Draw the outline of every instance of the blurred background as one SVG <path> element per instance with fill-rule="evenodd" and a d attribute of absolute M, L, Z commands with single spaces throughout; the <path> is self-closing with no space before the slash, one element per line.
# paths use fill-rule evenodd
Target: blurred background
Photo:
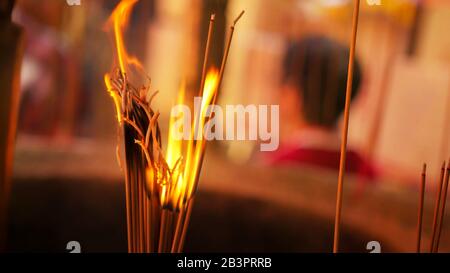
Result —
<path fill-rule="evenodd" d="M 111 38 L 105 30 L 105 23 L 118 1 L 82 0 L 80 6 L 70 6 L 63 0 L 17 0 L 12 20 L 26 29 L 26 47 L 21 70 L 21 95 L 10 208 L 7 251 L 65 251 L 65 244 L 73 240 L 81 242 L 83 251 L 126 251 L 125 211 L 123 176 L 116 161 L 117 127 L 113 103 L 104 87 L 103 75 L 113 67 L 113 49 Z M 417 207 L 422 163 L 428 164 L 424 227 L 424 249 L 428 247 L 435 191 L 442 162 L 450 156 L 450 36 L 446 35 L 450 22 L 450 2 L 444 1 L 382 0 L 379 6 L 362 1 L 356 53 L 363 73 L 359 94 L 352 103 L 349 133 L 349 146 L 371 162 L 378 174 L 372 183 L 363 182 L 357 175 L 349 175 L 346 181 L 343 212 L 343 251 L 366 251 L 366 243 L 373 240 L 380 241 L 384 251 L 414 251 Z M 348 45 L 351 33 L 352 0 L 141 0 L 136 4 L 126 36 L 127 49 L 142 61 L 152 81 L 152 89 L 160 91 L 154 106 L 162 112 L 160 124 L 166 134 L 170 108 L 174 102 L 181 82 L 186 81 L 188 94 L 197 94 L 210 13 L 215 13 L 217 21 L 213 39 L 211 65 L 219 66 L 226 37 L 233 19 L 243 9 L 247 12 L 237 26 L 218 104 L 280 104 L 284 56 L 291 41 L 312 35 L 320 35 Z M 255 141 L 216 141 L 208 147 L 187 242 L 186 251 L 331 251 L 337 176 L 336 171 L 303 164 L 269 166 L 260 160 L 259 143 Z M 443 227 L 441 251 L 450 251 L 450 224 L 448 220 Z M 291 135 L 289 120 L 282 115 L 280 121 L 281 143 Z"/>

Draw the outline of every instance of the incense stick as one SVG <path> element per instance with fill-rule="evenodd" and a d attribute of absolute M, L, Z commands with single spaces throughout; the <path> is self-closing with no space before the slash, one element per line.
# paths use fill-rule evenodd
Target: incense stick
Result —
<path fill-rule="evenodd" d="M 215 17 L 215 13 L 210 16 L 210 20 L 208 32 L 204 56 L 204 59 L 202 71 L 202 76 L 199 91 L 199 97 L 201 97 L 203 92 L 206 75 L 206 73 L 209 57 L 211 42 L 210 42 L 214 28 Z"/>
<path fill-rule="evenodd" d="M 334 235 L 333 252 L 337 253 L 339 250 L 340 228 L 342 205 L 343 188 L 346 162 L 346 155 L 347 141 L 349 122 L 350 106 L 352 90 L 353 75 L 354 63 L 354 59 L 356 46 L 358 23 L 359 14 L 360 0 L 354 0 L 354 5 L 352 25 L 352 34 L 349 59 L 348 70 L 347 86 L 346 91 L 346 97 L 344 115 L 344 124 L 342 132 L 339 173 L 338 182 L 336 205 L 336 210 L 334 230 Z"/>
<path fill-rule="evenodd" d="M 443 224 L 445 211 L 447 196 L 449 179 L 450 165 L 450 159 L 449 159 L 444 180 L 445 180 L 441 198 L 442 202 L 442 206 L 440 212 L 440 217 L 439 221 L 438 226 L 437 236 L 434 248 L 434 252 L 437 253 L 439 248 L 440 238 L 441 233 Z"/>
<path fill-rule="evenodd" d="M 220 89 L 225 69 L 227 63 L 233 37 L 235 27 L 238 22 L 245 12 L 243 9 L 240 14 L 236 18 L 233 22 L 232 26 L 230 27 L 230 31 L 224 54 L 222 58 L 221 66 L 219 74 L 219 79 L 217 87 L 218 91 Z M 185 218 L 184 218 L 180 240 L 177 252 L 182 252 L 184 245 L 185 238 L 190 219 L 190 216 L 192 211 L 193 199 L 189 202 Z M 203 160 L 206 149 L 206 142 L 203 143 L 202 151 L 200 159 L 199 167 L 198 171 L 196 175 L 196 179 L 198 182 L 200 172 L 201 172 Z M 212 101 L 211 105 L 214 105 L 216 103 L 217 97 L 218 92 L 216 92 Z"/>
<path fill-rule="evenodd" d="M 233 22 L 232 26 L 230 27 L 230 31 L 227 44 L 226 45 L 224 55 L 222 59 L 222 61 L 219 76 L 219 80 L 218 89 L 220 89 L 223 78 L 225 67 L 227 63 L 232 40 L 233 38 L 235 27 L 237 23 L 244 14 L 246 10 L 242 10 L 241 12 L 236 18 Z"/>
<path fill-rule="evenodd" d="M 441 194 L 444 180 L 445 162 L 446 161 L 444 161 L 441 168 L 440 178 L 438 182 L 438 188 L 437 192 L 435 205 L 434 212 L 432 227 L 432 233 L 430 245 L 430 253 L 432 253 L 434 249 L 435 238 L 436 234 L 437 228 L 438 215 L 440 206 L 441 198 Z"/>
<path fill-rule="evenodd" d="M 181 215 L 180 218 L 182 224 L 179 226 L 177 225 L 174 238 L 174 241 L 171 248 L 172 252 L 176 251 L 178 253 L 182 252 L 183 249 L 192 210 L 194 199 L 190 199 L 188 203 L 185 215 Z M 245 11 L 242 11 L 233 22 L 230 32 L 228 40 L 222 60 L 217 87 L 218 91 L 220 88 L 224 73 L 227 62 L 232 40 L 235 27 L 236 24 L 243 15 Z M 203 163 L 204 156 L 206 148 L 206 142 L 199 144 L 202 145 L 201 150 L 198 169 L 195 175 L 195 181 L 198 181 L 201 171 Z M 214 20 L 214 16 L 211 16 L 210 26 L 208 36 L 208 40 L 212 32 L 212 27 Z M 213 105 L 216 103 L 217 97 L 218 92 L 215 92 L 211 105 Z M 207 45 L 205 54 L 205 58 L 207 58 L 209 50 L 209 46 Z M 205 59 L 204 64 L 203 73 L 206 73 L 206 65 L 207 61 Z M 205 75 L 202 75 L 202 88 L 204 85 L 204 81 Z M 196 190 L 198 183 L 194 184 L 194 192 Z"/>
<path fill-rule="evenodd" d="M 179 243 L 182 231 L 183 231 L 184 227 L 183 227 L 185 216 L 185 210 L 181 210 L 178 215 L 177 224 L 175 230 L 173 242 L 171 248 L 171 253 L 177 253 L 178 251 Z"/>
<path fill-rule="evenodd" d="M 218 91 L 221 87 L 222 82 L 225 69 L 228 59 L 230 49 L 236 24 L 244 14 L 246 10 L 242 10 L 241 12 L 236 18 L 230 28 L 230 32 L 228 38 L 227 44 L 226 45 L 224 54 L 222 58 L 221 66 L 219 74 L 219 79 L 217 87 Z M 202 166 L 202 165 L 205 149 L 207 147 L 203 147 L 203 152 L 201 155 L 200 164 L 198 173 L 200 173 Z M 218 92 L 216 92 L 212 101 L 211 105 L 215 105 L 217 101 L 217 96 Z M 203 144 L 206 145 L 206 143 Z"/>
<path fill-rule="evenodd" d="M 181 233 L 180 240 L 179 240 L 177 249 L 176 253 L 180 253 L 183 251 L 185 239 L 187 232 L 187 230 L 189 225 L 190 217 L 192 212 L 193 202 L 194 204 L 194 199 L 195 198 L 191 199 L 187 206 L 186 216 L 185 217 L 182 226 L 183 227 Z"/>
<path fill-rule="evenodd" d="M 160 235 L 158 247 L 158 252 L 161 253 L 163 252 L 163 247 L 165 235 L 167 218 L 167 212 L 168 211 L 164 210 L 162 212 L 162 217 L 160 229 L 159 231 Z"/>
<path fill-rule="evenodd" d="M 417 237 L 416 252 L 420 254 L 421 248 L 421 244 L 422 224 L 424 200 L 425 187 L 426 179 L 426 165 L 424 162 L 423 166 L 421 178 L 420 194 L 418 210 L 418 214 L 417 233 Z"/>

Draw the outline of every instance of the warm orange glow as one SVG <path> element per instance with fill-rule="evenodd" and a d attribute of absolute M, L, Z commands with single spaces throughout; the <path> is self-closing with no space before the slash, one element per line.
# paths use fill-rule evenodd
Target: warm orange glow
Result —
<path fill-rule="evenodd" d="M 195 98 L 192 116 L 189 108 L 185 103 L 186 90 L 184 81 L 179 90 L 176 103 L 182 110 L 170 117 L 167 147 L 166 153 L 162 152 L 161 133 L 158 120 L 160 114 L 157 109 L 152 109 L 152 102 L 157 92 L 150 92 L 150 86 L 136 84 L 135 79 L 147 75 L 138 59 L 128 54 L 123 36 L 129 21 L 132 9 L 139 0 L 121 0 L 108 19 L 107 25 L 114 36 L 115 56 L 115 69 L 113 73 L 107 73 L 104 77 L 105 85 L 109 94 L 113 99 L 117 114 L 117 119 L 122 130 L 119 136 L 123 137 L 126 162 L 125 169 L 125 189 L 126 197 L 128 252 L 181 252 L 190 215 L 190 209 L 197 185 L 206 145 L 205 126 L 210 119 L 209 106 L 215 104 L 220 78 L 218 70 L 214 68 L 204 75 L 202 71 L 202 98 Z M 182 123 L 184 132 L 179 131 Z"/>
<path fill-rule="evenodd" d="M 121 102 L 119 94 L 115 91 L 113 89 L 111 82 L 110 76 L 107 74 L 105 74 L 104 77 L 104 81 L 107 88 L 107 90 L 113 99 L 115 105 L 117 116 L 118 121 L 120 124 L 122 120 L 121 115 Z"/>
<path fill-rule="evenodd" d="M 182 155 L 182 141 L 178 139 L 174 136 L 176 132 L 175 131 L 176 129 L 174 125 L 175 122 L 177 117 L 171 115 L 170 120 L 169 127 L 168 142 L 166 155 L 166 159 L 167 163 L 170 168 L 174 168 L 176 163 Z M 183 82 L 180 87 L 177 100 L 177 105 L 181 105 L 184 103 L 185 89 L 185 82 Z"/>
<path fill-rule="evenodd" d="M 120 70 L 123 74 L 127 72 L 127 65 L 131 64 L 136 66 L 142 69 L 142 66 L 139 61 L 135 58 L 128 55 L 124 42 L 123 37 L 123 33 L 128 24 L 131 12 L 134 5 L 138 0 L 122 0 L 115 9 L 109 18 L 108 23 L 113 26 L 114 32 L 115 43 L 117 52 L 117 57 L 119 64 Z"/>
<path fill-rule="evenodd" d="M 193 121 L 191 125 L 191 138 L 187 141 L 184 154 L 183 152 L 183 141 L 174 138 L 175 130 L 179 129 L 174 126 L 177 117 L 171 117 L 169 127 L 168 141 L 167 150 L 165 158 L 166 167 L 161 166 L 159 162 L 155 162 L 148 166 L 146 176 L 150 192 L 158 196 L 161 206 L 179 210 L 183 208 L 188 200 L 192 198 L 196 185 L 206 141 L 203 136 L 203 130 L 207 120 L 207 107 L 212 104 L 217 91 L 219 79 L 219 71 L 213 67 L 207 74 L 205 79 L 200 108 L 194 115 Z M 143 71 L 141 63 L 136 58 L 129 56 L 124 43 L 123 37 L 123 33 L 128 23 L 132 8 L 138 0 L 122 0 L 113 12 L 108 21 L 108 25 L 113 27 L 114 38 L 118 62 L 121 74 L 125 75 L 128 71 L 129 66 L 133 66 Z M 119 87 L 113 85 L 112 79 L 112 75 L 106 74 L 104 77 L 105 84 L 109 93 L 113 99 L 117 113 L 117 118 L 120 123 L 124 120 L 122 116 L 122 103 L 120 90 L 115 90 Z M 177 104 L 184 104 L 185 84 L 183 83 L 178 93 Z M 195 140 L 196 135 L 201 138 Z"/>
<path fill-rule="evenodd" d="M 124 75 L 128 70 L 128 66 L 131 65 L 136 67 L 142 71 L 143 69 L 142 65 L 135 57 L 129 56 L 126 49 L 123 38 L 123 33 L 128 25 L 129 19 L 132 9 L 134 5 L 138 0 L 122 0 L 115 9 L 108 20 L 108 26 L 112 26 L 114 35 L 115 46 L 116 48 L 117 60 L 119 64 L 120 72 Z M 109 93 L 113 99 L 115 105 L 117 116 L 118 122 L 121 123 L 122 121 L 121 112 L 122 114 L 121 103 L 121 99 L 118 90 L 114 90 L 114 88 L 111 82 L 111 77 L 108 73 L 104 77 L 105 84 Z"/>
<path fill-rule="evenodd" d="M 219 77 L 219 73 L 217 69 L 211 69 L 208 73 L 206 77 L 199 113 L 195 113 L 195 115 L 201 115 L 199 119 L 194 118 L 191 128 L 191 138 L 186 142 L 187 150 L 183 154 L 183 141 L 175 138 L 174 136 L 176 128 L 174 124 L 177 117 L 172 116 L 170 120 L 168 142 L 166 157 L 167 164 L 170 169 L 171 175 L 168 177 L 169 181 L 158 181 L 160 196 L 160 202 L 163 207 L 168 207 L 179 210 L 183 208 L 188 200 L 191 198 L 195 189 L 206 140 L 202 137 L 198 140 L 194 140 L 194 128 L 199 128 L 203 134 L 203 129 L 207 119 L 207 107 L 211 105 L 217 91 Z M 185 88 L 183 83 L 178 95 L 177 104 L 183 104 L 185 92 Z M 149 169 L 147 178 L 154 182 L 155 177 Z M 156 177 L 162 177 L 157 175 Z"/>
<path fill-rule="evenodd" d="M 191 128 L 191 137 L 187 145 L 185 169 L 183 175 L 185 182 L 178 186 L 181 187 L 180 195 L 184 198 L 177 204 L 181 206 L 192 197 L 194 191 L 196 186 L 196 182 L 204 150 L 205 140 L 203 137 L 203 129 L 206 122 L 207 107 L 211 104 L 217 90 L 219 79 L 219 73 L 217 69 L 211 68 L 208 73 L 205 80 L 205 84 L 203 90 L 203 94 L 200 111 L 200 119 L 194 118 L 193 126 Z M 201 131 L 201 138 L 196 141 L 194 140 L 195 128 Z M 194 113 L 196 117 L 199 113 Z M 199 124 L 196 124 L 198 120 Z"/>

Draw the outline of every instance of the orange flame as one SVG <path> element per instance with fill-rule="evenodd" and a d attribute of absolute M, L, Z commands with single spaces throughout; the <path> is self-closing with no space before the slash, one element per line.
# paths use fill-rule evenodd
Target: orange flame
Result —
<path fill-rule="evenodd" d="M 177 161 L 182 155 L 182 141 L 177 139 L 175 136 L 176 131 L 175 125 L 176 117 L 172 116 L 170 119 L 169 124 L 168 144 L 167 146 L 166 159 L 168 164 L 170 168 L 174 168 Z M 184 97 L 186 92 L 185 87 L 185 82 L 183 81 L 178 92 L 177 105 L 182 105 L 184 102 Z"/>
<path fill-rule="evenodd" d="M 218 87 L 219 79 L 219 71 L 213 67 L 208 72 L 205 79 L 200 107 L 191 124 L 191 138 L 186 142 L 185 153 L 183 153 L 183 141 L 179 140 L 174 137 L 175 131 L 180 128 L 175 128 L 176 117 L 171 117 L 169 127 L 168 142 L 165 160 L 170 171 L 170 176 L 165 175 L 162 171 L 152 166 L 148 166 L 146 175 L 148 182 L 150 192 L 158 194 L 161 206 L 173 209 L 181 209 L 185 206 L 187 201 L 191 199 L 195 191 L 206 141 L 203 135 L 203 130 L 207 120 L 207 110 L 208 106 L 214 103 Z M 122 75 L 126 74 L 131 66 L 135 67 L 143 71 L 141 63 L 135 58 L 129 55 L 126 49 L 124 41 L 123 34 L 128 24 L 130 15 L 133 7 L 139 0 L 122 0 L 115 9 L 108 20 L 108 26 L 111 26 L 113 30 L 118 64 Z M 119 123 L 123 121 L 122 115 L 120 90 L 115 90 L 112 81 L 112 77 L 109 73 L 104 76 L 105 84 L 109 93 L 113 99 L 116 110 Z M 177 104 L 184 104 L 185 88 L 184 83 L 180 88 L 178 95 Z M 201 139 L 194 139 L 198 134 Z M 200 134 L 195 131 L 199 130 Z"/>
<path fill-rule="evenodd" d="M 142 64 L 134 57 L 129 55 L 127 51 L 124 43 L 123 34 L 128 24 L 130 15 L 133 7 L 139 0 L 122 0 L 114 10 L 108 20 L 107 25 L 108 27 L 112 27 L 113 29 L 117 58 L 119 64 L 120 72 L 125 75 L 130 65 L 134 66 L 141 70 L 143 70 Z M 114 90 L 113 86 L 111 82 L 111 76 L 108 74 L 104 74 L 104 80 L 105 84 L 109 93 L 113 99 L 115 105 L 117 116 L 118 122 L 121 123 L 122 121 L 121 114 L 122 112 L 120 95 L 118 94 L 118 90 Z"/>
<path fill-rule="evenodd" d="M 167 163 L 172 173 L 170 177 L 171 181 L 159 181 L 160 189 L 160 204 L 164 207 L 168 207 L 179 210 L 185 206 L 187 201 L 191 199 L 195 191 L 206 141 L 201 133 L 201 138 L 197 140 L 194 139 L 196 133 L 193 128 L 198 128 L 202 133 L 207 120 L 207 107 L 212 104 L 217 91 L 219 79 L 219 74 L 218 70 L 213 68 L 207 74 L 203 91 L 203 95 L 199 111 L 194 115 L 199 115 L 199 119 L 195 118 L 191 126 L 191 136 L 186 145 L 186 152 L 183 154 L 183 142 L 174 137 L 175 130 L 180 129 L 175 127 L 176 116 L 172 116 L 170 120 L 167 151 L 166 156 Z M 184 101 L 185 88 L 183 84 L 178 95 L 177 103 L 181 105 Z M 148 179 L 154 179 L 153 170 L 148 170 Z M 184 164 L 179 162 L 184 158 Z"/>
<path fill-rule="evenodd" d="M 107 74 L 105 74 L 104 77 L 104 81 L 108 92 L 113 99 L 116 110 L 117 117 L 119 124 L 122 122 L 121 113 L 121 101 L 120 97 L 117 92 L 118 91 L 114 91 L 112 85 L 110 76 Z"/>
<path fill-rule="evenodd" d="M 205 81 L 205 84 L 203 90 L 203 95 L 199 112 L 194 115 L 200 115 L 200 119 L 194 118 L 194 122 L 191 128 L 191 137 L 187 144 L 185 168 L 181 177 L 182 181 L 177 181 L 172 202 L 179 207 L 183 206 L 185 202 L 192 197 L 196 186 L 202 158 L 206 140 L 203 137 L 203 129 L 205 125 L 207 116 L 207 107 L 212 104 L 212 101 L 217 91 L 219 79 L 219 70 L 213 68 L 208 71 Z M 193 140 L 196 133 L 194 128 L 199 128 L 196 130 L 201 130 L 201 138 L 198 140 Z"/>
<path fill-rule="evenodd" d="M 110 17 L 108 21 L 108 25 L 112 25 L 114 32 L 115 43 L 117 52 L 117 56 L 119 64 L 120 69 L 122 73 L 127 73 L 127 65 L 133 65 L 142 68 L 141 64 L 135 57 L 129 56 L 125 46 L 123 37 L 123 33 L 128 25 L 130 15 L 133 7 L 139 0 L 122 0 L 114 10 Z"/>

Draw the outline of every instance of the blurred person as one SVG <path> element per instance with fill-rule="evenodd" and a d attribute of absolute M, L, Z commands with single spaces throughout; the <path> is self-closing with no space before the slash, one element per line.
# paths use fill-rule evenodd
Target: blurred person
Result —
<path fill-rule="evenodd" d="M 280 148 L 275 152 L 268 155 L 269 164 L 280 165 L 308 165 L 338 171 L 340 162 L 340 132 L 338 124 L 345 107 L 345 103 L 349 49 L 335 41 L 321 36 L 311 36 L 303 39 L 290 43 L 283 60 L 280 108 L 281 120 L 289 126 L 285 132 L 288 137 L 281 140 Z M 348 173 L 357 174 L 372 180 L 376 174 L 374 167 L 357 152 L 348 147 L 346 169 Z M 352 102 L 358 95 L 362 77 L 361 67 L 359 61 L 355 59 L 353 82 Z"/>

